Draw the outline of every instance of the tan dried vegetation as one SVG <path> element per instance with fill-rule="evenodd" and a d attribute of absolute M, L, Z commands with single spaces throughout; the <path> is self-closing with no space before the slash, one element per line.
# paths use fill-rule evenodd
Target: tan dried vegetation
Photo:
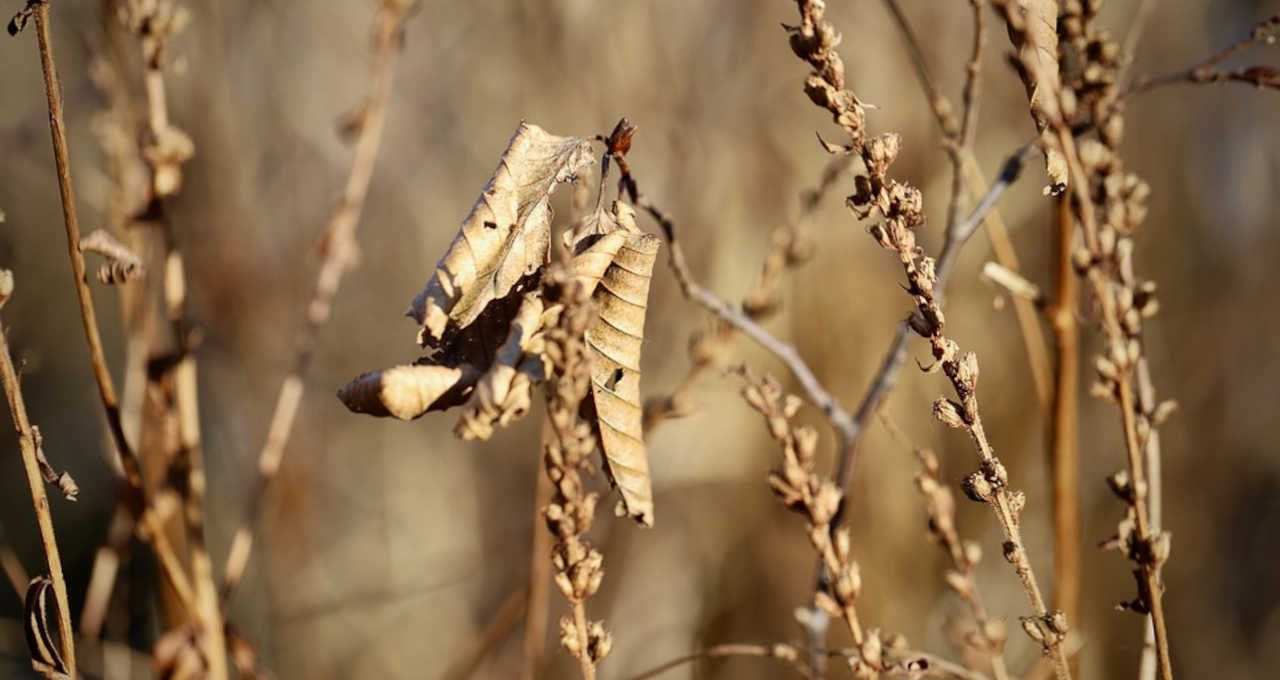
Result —
<path fill-rule="evenodd" d="M 763 644 L 727 641 L 635 675 L 648 678 L 699 659 L 741 656 L 772 659 L 805 678 L 835 674 L 834 660 L 855 677 L 1070 678 L 1081 644 L 1107 645 L 1076 628 L 1080 580 L 1076 422 L 1077 311 L 1084 304 L 1100 341 L 1092 393 L 1116 405 L 1124 454 L 1107 483 L 1125 506 L 1115 537 L 1105 543 L 1132 561 L 1137 592 L 1121 605 L 1147 622 L 1139 677 L 1174 677 L 1161 571 L 1171 552 L 1171 533 L 1162 526 L 1159 429 L 1174 407 L 1156 397 L 1143 322 L 1157 312 L 1156 285 L 1136 272 L 1134 259 L 1152 191 L 1122 160 L 1126 98 L 1166 84 L 1235 82 L 1277 88 L 1274 67 L 1223 68 L 1226 58 L 1275 37 L 1280 18 L 1264 20 L 1245 39 L 1180 72 L 1131 80 L 1125 75 L 1137 38 L 1124 50 L 1099 23 L 1099 0 L 970 0 L 972 37 L 959 113 L 934 86 L 898 1 L 886 0 L 914 56 L 954 170 L 940 254 L 928 255 L 917 237 L 927 224 L 923 192 L 892 173 L 911 142 L 892 132 L 893 111 L 874 111 L 854 92 L 823 0 L 797 0 L 795 20 L 780 37 L 811 70 L 797 83 L 843 134 L 820 145 L 835 158 L 803 201 L 801 218 L 775 230 L 757 281 L 737 305 L 695 281 L 672 217 L 642 187 L 627 158 L 637 129 L 625 117 L 607 134 L 561 136 L 522 121 L 453 240 L 408 306 L 421 356 L 355 377 L 337 393 L 350 412 L 411 420 L 433 411 L 457 410 L 456 437 L 482 441 L 534 412 L 542 419 L 540 517 L 547 533 L 536 545 L 526 617 L 538 633 L 548 580 L 569 604 L 558 625 L 561 645 L 587 678 L 596 678 L 617 640 L 586 610 L 604 581 L 606 557 L 590 535 L 604 491 L 595 481 L 597 467 L 617 493 L 617 513 L 659 533 L 645 437 L 665 423 L 689 414 L 701 379 L 724 365 L 728 344 L 741 333 L 779 359 L 804 397 L 788 395 L 777 379 L 738 367 L 745 403 L 761 415 L 781 458 L 766 478 L 772 493 L 800 517 L 813 554 L 815 586 L 796 614 L 802 637 Z M 259 459 L 259 476 L 226 560 L 216 561 L 205 544 L 205 499 L 196 367 L 200 339 L 187 322 L 182 231 L 166 210 L 198 145 L 168 117 L 168 48 L 190 24 L 187 10 L 171 0 L 108 1 L 116 19 L 92 74 L 108 108 L 95 126 L 108 160 L 112 194 L 108 226 L 80 237 L 48 0 L 29 0 L 10 22 L 10 33 L 32 32 L 41 58 L 67 241 L 90 357 L 115 451 L 120 506 L 88 584 L 68 584 L 62 568 L 46 486 L 75 501 L 78 485 L 52 464 L 39 430 L 29 420 L 8 342 L 0 331 L 0 371 L 21 450 L 46 561 L 28 585 L 17 557 L 3 553 L 5 571 L 26 593 L 24 622 L 34 670 L 47 677 L 79 677 L 68 587 L 88 587 L 77 635 L 95 641 L 101 634 L 122 552 L 134 535 L 148 544 L 165 579 L 159 598 L 165 628 L 153 647 L 154 672 L 165 678 L 263 677 L 256 647 L 227 620 L 229 603 L 246 570 L 266 490 L 282 464 L 314 348 L 345 273 L 358 263 L 356 233 L 380 144 L 411 0 L 377 1 L 369 96 L 345 127 L 355 144 L 347 184 L 321 235 L 322 260 L 289 375 L 284 378 Z M 966 498 L 989 507 L 1002 538 L 995 546 L 1027 598 L 1021 611 L 994 611 L 975 576 L 984 548 L 960 535 L 955 497 L 936 454 L 920 448 L 916 484 L 928 516 L 927 536 L 947 557 L 943 582 L 964 604 L 967 617 L 956 635 L 958 656 L 922 651 L 879 625 L 858 600 L 877 580 L 858 565 L 860 547 L 847 522 L 857 446 L 905 363 L 911 336 L 923 339 L 933 360 L 919 368 L 945 377 L 949 393 L 918 407 L 969 437 L 977 464 L 958 487 Z M 779 283 L 815 251 L 807 224 L 824 195 L 844 189 L 850 214 L 898 263 L 912 308 L 857 409 L 847 410 L 794 347 L 761 325 L 780 308 Z M 1050 415 L 1051 493 L 1016 488 L 1031 477 L 998 456 L 978 405 L 979 358 L 950 333 L 943 296 L 957 253 L 983 224 L 1003 257 L 984 270 L 1028 315 L 1022 328 L 1042 404 Z M 991 20 L 1002 21 L 1036 134 L 987 184 L 971 152 Z M 691 337 L 689 373 L 668 393 L 642 398 L 641 371 L 651 278 L 664 242 L 671 273 L 685 297 L 713 317 L 713 326 Z M 1047 294 L 1020 272 L 995 207 L 1032 153 L 1044 156 L 1045 211 L 1055 216 L 1058 276 Z M 96 281 L 118 288 L 126 322 L 124 391 L 118 393 L 104 354 L 84 253 L 102 258 Z M 1033 568 L 1023 510 L 1053 497 L 1053 582 L 1042 581 Z M 1005 657 L 1009 616 L 1043 652 L 1043 661 L 1019 669 Z M 820 431 L 798 421 L 807 405 L 819 409 L 836 440 L 834 469 L 824 470 Z M 551 207 L 556 188 L 575 181 L 583 188 L 571 220 L 558 220 Z M 535 676 L 542 638 L 534 632 L 526 640 L 526 677 Z M 828 623 L 835 620 L 852 644 L 832 647 Z M 13 275 L 2 272 L 0 306 L 14 294 Z M 1053 328 L 1053 344 L 1045 347 L 1036 313 Z M 130 69 L 127 50 L 141 56 L 141 73 Z M 1076 277 L 1089 297 L 1077 300 Z"/>

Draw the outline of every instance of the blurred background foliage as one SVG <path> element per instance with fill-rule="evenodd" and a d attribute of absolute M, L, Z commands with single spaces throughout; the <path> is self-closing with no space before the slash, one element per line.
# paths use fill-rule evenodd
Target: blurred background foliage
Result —
<path fill-rule="evenodd" d="M 346 281 L 321 339 L 308 391 L 280 478 L 270 494 L 259 546 L 230 617 L 263 649 L 265 666 L 282 678 L 445 677 L 471 654 L 498 607 L 528 582 L 539 413 L 483 444 L 462 444 L 449 434 L 454 418 L 435 414 L 408 424 L 349 415 L 332 393 L 358 372 L 415 357 L 413 324 L 401 315 L 476 197 L 519 119 L 561 134 L 603 134 L 624 114 L 640 125 L 630 160 L 647 193 L 677 220 L 696 276 L 727 298 L 740 299 L 756 275 L 772 228 L 796 218 L 801 190 L 815 184 L 827 160 L 812 134 L 831 127 L 801 92 L 806 69 L 791 53 L 778 23 L 795 20 L 792 3 L 775 0 L 523 0 L 516 2 L 423 0 L 407 26 L 386 137 L 360 230 L 363 263 Z M 1137 241 L 1140 270 L 1160 283 L 1162 313 L 1148 325 L 1155 383 L 1182 407 L 1164 430 L 1166 525 L 1175 536 L 1166 597 L 1175 667 L 1182 677 L 1263 677 L 1280 668 L 1280 459 L 1274 419 L 1280 379 L 1280 322 L 1272 289 L 1279 250 L 1280 128 L 1276 95 L 1239 86 L 1172 86 L 1139 96 L 1129 105 L 1126 162 L 1152 185 L 1151 215 Z M 214 556 L 224 555 L 255 472 L 255 459 L 314 277 L 315 241 L 340 188 L 350 153 L 334 129 L 366 90 L 371 2 L 224 0 L 189 4 L 193 23 L 172 45 L 171 116 L 196 142 L 183 189 L 169 206 L 189 266 L 191 316 L 203 334 L 198 356 L 208 481 L 208 527 Z M 763 477 L 778 456 L 759 420 L 737 397 L 738 379 L 715 374 L 701 383 L 696 414 L 664 425 L 650 437 L 658 520 L 653 531 L 602 516 L 595 533 L 606 557 L 605 585 L 590 607 L 616 635 L 602 677 L 620 678 L 703 645 L 798 640 L 792 609 L 806 602 L 814 565 L 801 524 L 770 496 Z M 5 311 L 29 403 L 50 452 L 83 487 L 78 504 L 53 501 L 56 523 L 76 609 L 115 500 L 105 461 L 107 446 L 68 272 L 36 50 L 21 36 L 0 42 L 0 265 L 15 270 L 18 294 Z M 841 401 L 855 405 L 909 301 L 899 288 L 901 272 L 841 205 L 846 178 L 815 216 L 816 259 L 789 278 L 772 331 L 793 342 Z M 849 513 L 865 585 L 859 609 L 872 625 L 904 633 L 919 647 L 949 652 L 946 623 L 961 605 L 944 591 L 942 552 L 927 544 L 912 452 L 877 423 L 864 443 Z M 1043 429 L 1012 310 L 977 274 L 991 251 L 980 233 L 962 256 L 948 303 L 949 331 L 982 359 L 984 412 L 994 442 L 1029 498 L 1026 530 L 1032 559 L 1047 579 L 1052 561 Z M 895 173 L 924 189 L 930 221 L 920 238 L 936 250 L 950 184 L 950 166 L 898 35 L 878 0 L 830 2 L 852 86 L 871 105 L 870 127 L 901 132 L 905 147 Z M 1118 555 L 1093 550 L 1123 513 L 1102 480 L 1122 464 L 1122 442 L 1113 409 L 1085 395 L 1081 431 L 1085 554 L 1082 677 L 1125 677 L 1134 672 L 1142 620 L 1113 608 L 1134 589 L 1128 566 Z M 98 1 L 62 0 L 52 10 L 85 230 L 101 226 L 109 187 L 92 124 L 104 102 L 88 75 L 107 20 Z M 1197 61 L 1280 9 L 1276 0 L 1167 0 L 1158 3 L 1133 72 L 1163 73 Z M 1004 28 L 993 18 L 976 151 L 988 175 L 1032 133 L 1021 83 L 1007 66 Z M 689 333 L 708 326 L 660 264 L 650 307 L 644 361 L 646 394 L 670 389 L 686 371 Z M 973 467 L 968 443 L 929 419 L 929 405 L 946 385 L 910 369 L 884 410 L 917 445 L 935 447 L 952 483 Z M 956 98 L 971 29 L 961 0 L 903 0 L 942 88 Z M 1030 279 L 1049 283 L 1051 221 L 1040 168 L 1033 166 L 1000 204 Z M 1015 622 L 1026 606 L 1016 580 L 998 556 L 999 529 L 979 506 L 965 503 L 959 530 L 988 549 L 978 577 L 993 613 Z M 134 549 L 108 631 L 146 651 L 157 633 L 151 593 L 156 576 L 145 549 Z M 41 561 L 14 436 L 0 437 L 0 520 L 29 571 Z M 766 660 L 737 659 L 684 667 L 666 677 L 766 678 L 782 672 Z M 512 678 L 520 669 L 520 626 L 487 652 L 479 677 Z M 116 375 L 122 353 L 114 290 L 96 289 Z M 788 378 L 771 358 L 740 340 L 729 358 Z M 3 627 L 5 670 L 27 668 L 16 624 Z M 1104 22 L 1122 35 L 1137 3 L 1111 2 Z M 1038 654 L 1015 630 L 1008 656 L 1019 669 Z M 569 677 L 573 661 L 552 648 L 543 677 Z M 21 601 L 2 585 L 0 617 L 17 619 Z"/>

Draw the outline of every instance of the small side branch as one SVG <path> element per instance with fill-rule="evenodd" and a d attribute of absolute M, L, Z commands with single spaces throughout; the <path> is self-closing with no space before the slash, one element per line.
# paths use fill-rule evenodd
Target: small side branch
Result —
<path fill-rule="evenodd" d="M 1233 82 L 1251 85 L 1260 88 L 1280 90 L 1280 68 L 1272 65 L 1255 65 L 1234 69 L 1221 69 L 1222 64 L 1231 57 L 1256 45 L 1273 45 L 1280 34 L 1280 15 L 1274 15 L 1258 23 L 1248 35 L 1193 65 L 1184 69 L 1158 76 L 1140 78 L 1119 95 L 1119 99 L 1167 85 L 1178 83 L 1205 84 Z"/>

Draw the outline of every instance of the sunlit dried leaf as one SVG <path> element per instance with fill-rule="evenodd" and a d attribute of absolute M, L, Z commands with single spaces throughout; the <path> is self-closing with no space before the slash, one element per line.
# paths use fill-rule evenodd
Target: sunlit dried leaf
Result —
<path fill-rule="evenodd" d="M 593 161 L 588 138 L 554 136 L 536 126 L 521 122 L 490 181 L 421 293 L 413 300 L 408 314 L 424 326 L 420 342 L 425 346 L 438 347 L 451 329 L 465 328 L 478 318 L 490 301 L 506 296 L 519 280 L 534 273 L 549 260 L 551 210 L 548 201 L 557 184 L 571 179 Z"/>
<path fill-rule="evenodd" d="M 416 418 L 431 410 L 442 410 L 462 402 L 466 396 L 465 391 L 471 388 L 480 375 L 469 363 L 458 367 L 414 364 L 397 366 L 384 370 L 367 373 L 357 378 L 339 390 L 338 396 L 351 411 L 377 416 L 391 416 L 406 420 Z"/>
<path fill-rule="evenodd" d="M 522 417 L 530 408 L 532 397 L 532 387 L 544 379 L 544 369 L 541 357 L 541 335 L 544 307 L 541 297 L 528 292 L 511 324 L 506 339 L 498 349 L 488 370 L 478 382 L 457 423 L 455 433 L 463 439 L 487 439 L 492 435 L 495 425 L 505 426 Z"/>
<path fill-rule="evenodd" d="M 1016 4 L 1025 17 L 1025 31 L 1020 42 L 1018 36 L 1014 36 L 1021 64 L 1032 112 L 1041 135 L 1046 163 L 1046 171 L 1052 183 L 1046 189 L 1047 193 L 1060 193 L 1067 185 L 1068 170 L 1065 159 L 1054 138 L 1048 131 L 1049 123 L 1059 115 L 1057 93 L 1061 91 L 1059 68 L 1057 22 L 1059 8 L 1056 0 L 1017 0 Z"/>
<path fill-rule="evenodd" d="M 53 587 L 53 582 L 45 576 L 38 576 L 30 580 L 24 602 L 24 629 L 33 668 L 45 678 L 68 678 L 67 668 L 59 652 L 50 627 L 48 613 L 49 595 Z"/>
<path fill-rule="evenodd" d="M 575 256 L 575 276 L 592 288 L 598 314 L 585 336 L 591 353 L 592 397 L 608 474 L 620 492 L 628 514 L 643 524 L 651 526 L 653 519 L 653 498 L 642 429 L 643 412 L 640 397 L 640 356 L 651 273 L 661 241 L 659 237 L 641 232 L 635 225 L 633 208 L 617 201 L 609 212 L 598 211 L 598 217 L 573 236 Z"/>
<path fill-rule="evenodd" d="M 105 284 L 119 284 L 138 278 L 144 274 L 144 268 L 140 258 L 107 231 L 98 229 L 81 240 L 81 251 L 92 252 L 101 255 L 107 260 L 98 271 L 98 280 Z"/>

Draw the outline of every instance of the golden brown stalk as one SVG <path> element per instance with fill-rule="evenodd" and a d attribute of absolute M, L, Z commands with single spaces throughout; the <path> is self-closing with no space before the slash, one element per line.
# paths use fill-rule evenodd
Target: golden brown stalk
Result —
<path fill-rule="evenodd" d="M 549 601 L 550 564 L 546 557 L 551 552 L 552 535 L 543 529 L 542 510 L 551 503 L 553 488 L 549 476 L 535 473 L 536 479 L 534 506 L 535 510 L 528 592 L 528 606 L 525 618 L 525 631 L 523 645 L 524 654 L 522 672 L 523 680 L 536 680 L 536 675 L 544 652 Z M 544 422 L 542 429 L 542 446 L 544 450 L 549 444 L 552 433 L 548 422 Z"/>
<path fill-rule="evenodd" d="M 1078 386 L 1079 352 L 1075 315 L 1078 307 L 1076 278 L 1072 263 L 1074 223 L 1068 195 L 1056 197 L 1055 230 L 1055 295 L 1049 315 L 1054 338 L 1054 393 L 1052 415 L 1048 432 L 1052 487 L 1054 538 L 1054 604 L 1072 620 L 1078 620 L 1080 595 L 1081 545 L 1078 440 Z"/>
<path fill-rule="evenodd" d="M 249 503 L 227 556 L 221 595 L 224 605 L 230 600 L 244 574 L 253 545 L 253 530 L 262 511 L 264 495 L 280 467 L 303 394 L 304 384 L 319 331 L 329 319 L 333 302 L 345 273 L 356 265 L 358 248 L 355 236 L 380 148 L 391 92 L 392 80 L 400 49 L 400 34 L 413 0 L 379 0 L 373 45 L 374 59 L 369 97 L 361 110 L 354 154 L 342 196 L 330 218 L 324 233 L 325 253 L 297 344 L 291 373 L 284 379 L 270 420 L 267 434 L 258 458 L 258 479 L 250 494 Z"/>
<path fill-rule="evenodd" d="M 41 473 L 36 432 L 29 420 L 19 381 L 19 377 L 13 363 L 3 326 L 0 324 L 0 373 L 13 423 L 18 436 L 23 461 L 49 575 L 52 584 L 57 611 L 59 642 L 58 656 L 64 667 L 55 669 L 64 672 L 70 678 L 76 678 L 76 654 L 66 582 L 59 553 L 44 479 Z M 0 270 L 0 307 L 11 296 L 13 289 L 13 276 L 8 270 Z M 19 592 L 26 593 L 25 587 Z"/>
<path fill-rule="evenodd" d="M 541 511 L 554 540 L 551 556 L 555 584 L 571 605 L 571 613 L 560 620 L 560 644 L 578 660 L 584 680 L 595 680 L 597 666 L 609 653 L 613 642 L 600 621 L 587 621 L 585 602 L 598 590 L 603 578 L 603 555 L 591 545 L 586 536 L 590 530 L 599 496 L 586 490 L 584 476 L 590 473 L 590 458 L 598 444 L 591 424 L 582 418 L 579 408 L 588 395 L 591 383 L 589 352 L 585 336 L 595 314 L 587 287 L 558 270 L 553 270 L 544 278 L 543 295 L 549 305 L 559 304 L 563 306 L 555 323 L 546 331 L 547 387 L 547 435 L 543 452 L 545 470 L 553 488 L 550 502 Z"/>

